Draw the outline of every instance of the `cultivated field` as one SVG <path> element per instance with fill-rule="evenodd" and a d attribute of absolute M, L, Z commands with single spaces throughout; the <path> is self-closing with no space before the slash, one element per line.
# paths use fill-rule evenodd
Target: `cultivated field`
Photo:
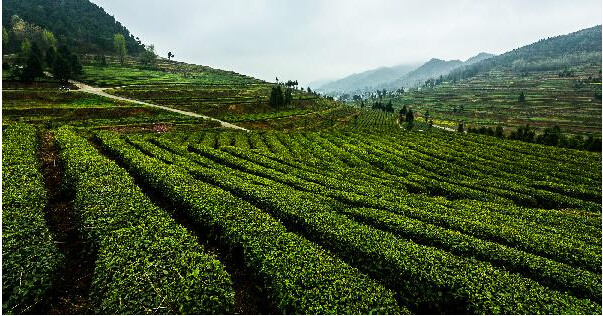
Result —
<path fill-rule="evenodd" d="M 457 126 L 460 121 L 466 122 L 466 126 L 501 126 L 512 129 L 528 124 L 537 128 L 551 127 L 557 125 L 564 131 L 572 134 L 601 136 L 601 63 L 570 68 L 574 71 L 572 77 L 560 77 L 558 71 L 534 71 L 522 74 L 512 71 L 500 70 L 494 71 L 454 83 L 447 82 L 432 88 L 424 88 L 419 91 L 411 91 L 401 96 L 392 99 L 394 106 L 400 108 L 405 105 L 424 116 L 427 110 L 432 117 L 441 121 L 441 125 Z M 525 102 L 517 101 L 521 92 L 525 93 Z"/>
<path fill-rule="evenodd" d="M 204 114 L 212 114 L 253 130 L 248 132 L 220 128 L 216 122 L 72 90 L 61 90 L 51 79 L 28 85 L 5 81 L 3 88 L 3 312 L 7 313 L 202 314 L 244 313 L 357 314 L 380 313 L 601 314 L 601 154 L 525 143 L 472 134 L 449 133 L 416 121 L 413 130 L 397 123 L 397 114 L 347 107 L 298 90 L 293 106 L 277 111 L 266 106 L 269 85 L 233 73 L 217 72 L 216 84 L 187 81 L 190 72 L 164 71 L 144 79 L 152 70 L 87 66 L 86 83 L 108 83 L 113 94 Z"/>

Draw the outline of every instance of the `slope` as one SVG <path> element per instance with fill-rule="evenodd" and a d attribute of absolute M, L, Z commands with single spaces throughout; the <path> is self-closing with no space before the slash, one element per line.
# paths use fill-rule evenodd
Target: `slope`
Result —
<path fill-rule="evenodd" d="M 2 26 L 9 29 L 13 26 L 11 21 L 14 14 L 27 22 L 51 31 L 59 41 L 82 53 L 108 53 L 113 52 L 113 38 L 115 34 L 123 34 L 125 39 L 128 52 L 135 55 L 143 51 L 144 47 L 131 35 L 127 28 L 97 5 L 87 0 L 65 0 L 57 1 L 35 0 L 7 0 L 2 2 Z"/>

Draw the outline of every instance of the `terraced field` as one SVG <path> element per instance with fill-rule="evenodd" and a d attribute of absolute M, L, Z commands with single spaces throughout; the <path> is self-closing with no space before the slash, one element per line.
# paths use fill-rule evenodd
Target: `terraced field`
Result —
<path fill-rule="evenodd" d="M 292 103 L 285 108 L 279 109 L 271 108 L 268 103 L 272 84 L 232 72 L 213 69 L 208 67 L 161 60 L 155 70 L 146 69 L 132 61 L 124 66 L 112 65 L 103 67 L 91 64 L 84 67 L 84 74 L 82 81 L 95 86 L 114 88 L 106 91 L 120 96 L 201 114 L 231 122 L 258 122 L 270 120 L 274 118 L 283 118 L 294 117 L 311 113 L 327 111 L 337 106 L 332 102 L 298 89 L 292 89 Z"/>
<path fill-rule="evenodd" d="M 388 313 L 601 314 L 601 154 L 560 149 L 476 135 L 461 135 L 433 129 L 400 129 L 394 116 L 375 111 L 362 111 L 328 130 L 297 132 L 242 132 L 218 129 L 191 129 L 183 125 L 164 133 L 118 133 L 98 128 L 64 126 L 50 131 L 63 169 L 62 186 L 71 193 L 76 227 L 92 252 L 94 269 L 84 311 L 107 313 Z M 31 125 L 10 124 L 4 127 L 4 157 L 21 130 L 36 134 Z M 55 250 L 39 254 L 38 260 L 61 266 L 60 256 Z M 37 216 L 18 220 L 35 225 L 45 206 L 36 206 Z M 22 161 L 31 170 L 41 170 L 35 158 Z M 35 137 L 26 141 L 30 153 L 36 149 Z M 22 248 L 37 252 L 39 241 Z M 49 275 L 53 265 L 34 274 Z M 15 295 L 9 302 L 30 300 Z M 11 293 L 30 292 L 17 286 Z M 16 192 L 5 184 L 2 193 Z M 17 312 L 20 305 L 3 306 Z"/>
<path fill-rule="evenodd" d="M 459 121 L 465 121 L 470 126 L 501 126 L 513 128 L 527 124 L 537 128 L 551 127 L 557 125 L 564 131 L 574 134 L 601 136 L 601 63 L 573 67 L 574 77 L 560 77 L 558 71 L 540 72 L 532 72 L 521 74 L 512 71 L 498 70 L 454 83 L 444 83 L 433 88 L 425 88 L 418 91 L 411 91 L 401 96 L 392 99 L 394 106 L 400 108 L 405 105 L 422 115 L 427 111 L 434 118 L 457 126 Z M 525 95 L 525 102 L 519 102 L 518 97 L 522 91 Z"/>

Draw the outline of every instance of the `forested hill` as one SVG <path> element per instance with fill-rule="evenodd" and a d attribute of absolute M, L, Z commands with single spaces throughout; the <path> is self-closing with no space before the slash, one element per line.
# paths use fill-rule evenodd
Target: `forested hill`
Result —
<path fill-rule="evenodd" d="M 602 49 L 602 25 L 593 27 L 568 34 L 540 40 L 538 42 L 518 48 L 498 56 L 481 61 L 471 65 L 460 67 L 451 72 L 449 76 L 450 79 L 461 79 L 473 76 L 497 68 L 503 68 L 520 72 L 554 70 L 562 70 L 574 66 L 594 61 L 600 62 Z"/>
<path fill-rule="evenodd" d="M 28 23 L 51 31 L 59 42 L 67 45 L 76 51 L 90 53 L 106 53 L 113 52 L 113 43 L 114 35 L 119 33 L 124 35 L 128 52 L 132 54 L 138 54 L 144 50 L 143 46 L 137 42 L 134 36 L 130 34 L 129 30 L 100 7 L 87 0 L 3 0 L 2 5 L 2 23 L 4 28 L 10 31 L 14 23 L 13 16 L 17 16 Z M 9 48 L 17 48 L 20 44 L 14 38 Z"/>

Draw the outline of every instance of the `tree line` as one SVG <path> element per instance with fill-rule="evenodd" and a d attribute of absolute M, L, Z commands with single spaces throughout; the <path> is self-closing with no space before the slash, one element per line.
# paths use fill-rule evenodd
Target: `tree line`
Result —
<path fill-rule="evenodd" d="M 503 127 L 499 125 L 495 128 L 489 127 L 468 127 L 467 132 L 514 140 L 518 140 L 526 142 L 571 149 L 586 150 L 596 152 L 601 152 L 602 144 L 601 138 L 594 137 L 592 134 L 585 137 L 581 135 L 576 135 L 570 136 L 565 134 L 559 126 L 548 127 L 544 129 L 542 133 L 537 134 L 535 129 L 527 125 L 518 127 L 506 137 L 503 131 Z"/>

